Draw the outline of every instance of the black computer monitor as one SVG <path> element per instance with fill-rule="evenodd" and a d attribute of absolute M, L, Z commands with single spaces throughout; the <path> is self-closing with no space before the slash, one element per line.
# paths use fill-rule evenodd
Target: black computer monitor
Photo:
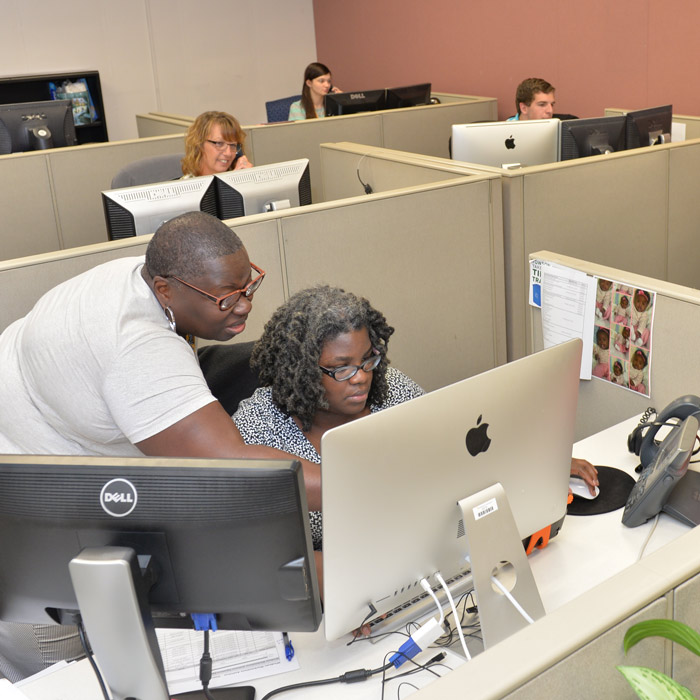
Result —
<path fill-rule="evenodd" d="M 565 120 L 561 124 L 560 160 L 569 160 L 584 157 L 616 152 L 625 149 L 625 117 L 621 115 L 603 117 Z"/>
<path fill-rule="evenodd" d="M 12 153 L 76 145 L 77 142 L 71 100 L 50 100 L 46 101 L 5 104 L 0 105 L 0 155 Z"/>
<path fill-rule="evenodd" d="M 215 183 L 217 202 L 217 216 L 222 220 L 311 204 L 311 192 L 309 160 L 305 158 L 296 160 L 230 171 L 215 175 Z"/>
<path fill-rule="evenodd" d="M 409 86 L 390 88 L 386 89 L 386 108 L 390 109 L 426 105 L 430 104 L 431 94 L 431 83 L 424 83 Z"/>
<path fill-rule="evenodd" d="M 185 212 L 199 210 L 217 216 L 216 188 L 213 175 L 108 190 L 101 193 L 109 241 L 154 233 L 162 223 Z"/>
<path fill-rule="evenodd" d="M 671 142 L 672 114 L 672 105 L 669 104 L 630 112 L 626 113 L 626 148 L 629 149 L 654 145 L 658 145 Z"/>
<path fill-rule="evenodd" d="M 386 108 L 386 89 L 372 90 L 350 92 L 334 93 L 330 93 L 325 96 L 325 110 L 326 116 L 336 116 L 352 114 L 363 112 L 382 110 Z"/>
<path fill-rule="evenodd" d="M 144 691 L 141 680 L 159 673 L 141 671 L 145 657 L 135 639 L 152 652 L 162 677 L 162 665 L 153 627 L 192 627 L 191 613 L 214 613 L 221 629 L 316 631 L 321 621 L 321 611 L 302 470 L 299 461 L 30 456 L 0 456 L 0 620 L 24 623 L 73 623 L 79 608 L 95 655 L 115 698 L 134 697 L 157 700 L 168 695 Z M 133 608 L 140 611 L 146 623 L 130 621 Z M 132 652 L 144 658 L 126 658 Z M 135 600 L 142 588 L 142 601 Z"/>

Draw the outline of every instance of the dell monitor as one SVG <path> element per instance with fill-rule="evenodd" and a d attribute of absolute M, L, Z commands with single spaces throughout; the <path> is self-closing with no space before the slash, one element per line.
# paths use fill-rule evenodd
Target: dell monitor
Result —
<path fill-rule="evenodd" d="M 564 161 L 584 157 L 605 154 L 625 150 L 625 116 L 616 115 L 604 117 L 568 120 L 561 123 L 561 137 L 560 160 Z"/>
<path fill-rule="evenodd" d="M 630 149 L 667 143 L 671 143 L 672 115 L 672 104 L 628 112 L 626 116 L 626 147 Z"/>
<path fill-rule="evenodd" d="M 311 204 L 311 190 L 309 164 L 308 158 L 283 162 L 230 171 L 216 175 L 214 181 L 217 198 L 217 216 L 222 220 Z"/>
<path fill-rule="evenodd" d="M 457 501 L 500 483 L 508 499 L 517 528 L 517 544 L 524 553 L 520 539 L 561 522 L 566 512 L 581 358 L 581 340 L 574 340 L 504 365 L 328 431 L 322 437 L 323 482 L 324 617 L 326 638 L 337 639 L 367 620 L 375 632 L 390 624 L 401 625 L 435 609 L 418 582 L 424 576 L 433 585 L 432 575 L 439 570 L 448 581 L 467 581 L 470 577 L 465 533 Z M 363 514 L 358 515 L 358 502 L 370 505 Z"/>
<path fill-rule="evenodd" d="M 336 116 L 353 114 L 363 112 L 382 110 L 386 108 L 386 90 L 382 89 L 378 90 L 371 90 L 351 92 L 334 93 L 330 93 L 325 96 L 325 112 L 326 116 Z"/>
<path fill-rule="evenodd" d="M 39 624 L 84 622 L 89 641 L 115 700 L 129 697 L 151 700 L 169 699 L 154 627 L 193 627 L 192 614 L 213 614 L 220 629 L 314 631 L 320 623 L 321 611 L 302 470 L 299 461 L 100 457 L 0 456 L 0 620 Z"/>
<path fill-rule="evenodd" d="M 559 141 L 560 119 L 544 119 L 538 120 L 491 122 L 482 122 L 453 125 L 451 141 L 452 159 L 461 161 L 496 167 L 523 167 L 556 162 L 559 158 Z"/>
<path fill-rule="evenodd" d="M 431 83 L 424 83 L 415 85 L 386 89 L 386 109 L 410 107 L 430 104 L 431 96 Z"/>
<path fill-rule="evenodd" d="M 71 100 L 51 100 L 47 101 L 6 104 L 0 105 L 0 155 L 76 145 L 77 141 Z"/>
<path fill-rule="evenodd" d="M 216 190 L 213 175 L 108 190 L 101 193 L 109 241 L 154 233 L 162 223 L 185 212 L 199 210 L 217 216 Z"/>

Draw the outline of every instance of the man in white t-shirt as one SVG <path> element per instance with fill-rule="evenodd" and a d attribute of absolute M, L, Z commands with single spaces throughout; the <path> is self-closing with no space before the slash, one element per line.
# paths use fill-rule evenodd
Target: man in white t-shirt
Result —
<path fill-rule="evenodd" d="M 252 264 L 239 237 L 218 219 L 200 212 L 189 212 L 162 225 L 150 241 L 145 258 L 124 258 L 105 263 L 61 284 L 45 294 L 25 317 L 16 321 L 0 335 L 0 453 L 86 455 L 142 455 L 217 458 L 290 458 L 286 453 L 270 448 L 246 445 L 230 417 L 209 390 L 187 337 L 225 341 L 242 332 L 264 272 Z M 81 654 L 72 628 L 0 624 L 0 672 L 14 680 L 40 669 L 45 663 Z M 302 459 L 309 509 L 320 509 L 320 466 Z"/>

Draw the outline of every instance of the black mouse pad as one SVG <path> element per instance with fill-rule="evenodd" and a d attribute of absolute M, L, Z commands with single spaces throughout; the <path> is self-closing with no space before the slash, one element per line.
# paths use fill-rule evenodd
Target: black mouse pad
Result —
<path fill-rule="evenodd" d="M 623 507 L 630 493 L 636 482 L 634 478 L 626 472 L 614 467 L 596 465 L 598 476 L 600 494 L 594 499 L 587 499 L 575 496 L 567 508 L 567 515 L 594 515 L 609 512 Z"/>

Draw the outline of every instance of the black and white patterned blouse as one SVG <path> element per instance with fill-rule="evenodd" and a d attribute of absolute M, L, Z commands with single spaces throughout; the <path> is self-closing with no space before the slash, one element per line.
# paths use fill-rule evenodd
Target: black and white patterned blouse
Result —
<path fill-rule="evenodd" d="M 276 406 L 271 399 L 271 387 L 257 388 L 252 397 L 241 402 L 233 418 L 246 444 L 262 445 L 279 449 L 315 463 L 321 463 L 321 457 L 292 418 Z M 373 413 L 417 397 L 425 393 L 419 385 L 400 371 L 392 367 L 388 367 L 386 376 L 388 388 L 387 398 L 382 405 L 370 405 L 370 411 Z M 310 522 L 314 548 L 320 551 L 322 542 L 322 519 L 320 511 L 310 511 Z"/>

